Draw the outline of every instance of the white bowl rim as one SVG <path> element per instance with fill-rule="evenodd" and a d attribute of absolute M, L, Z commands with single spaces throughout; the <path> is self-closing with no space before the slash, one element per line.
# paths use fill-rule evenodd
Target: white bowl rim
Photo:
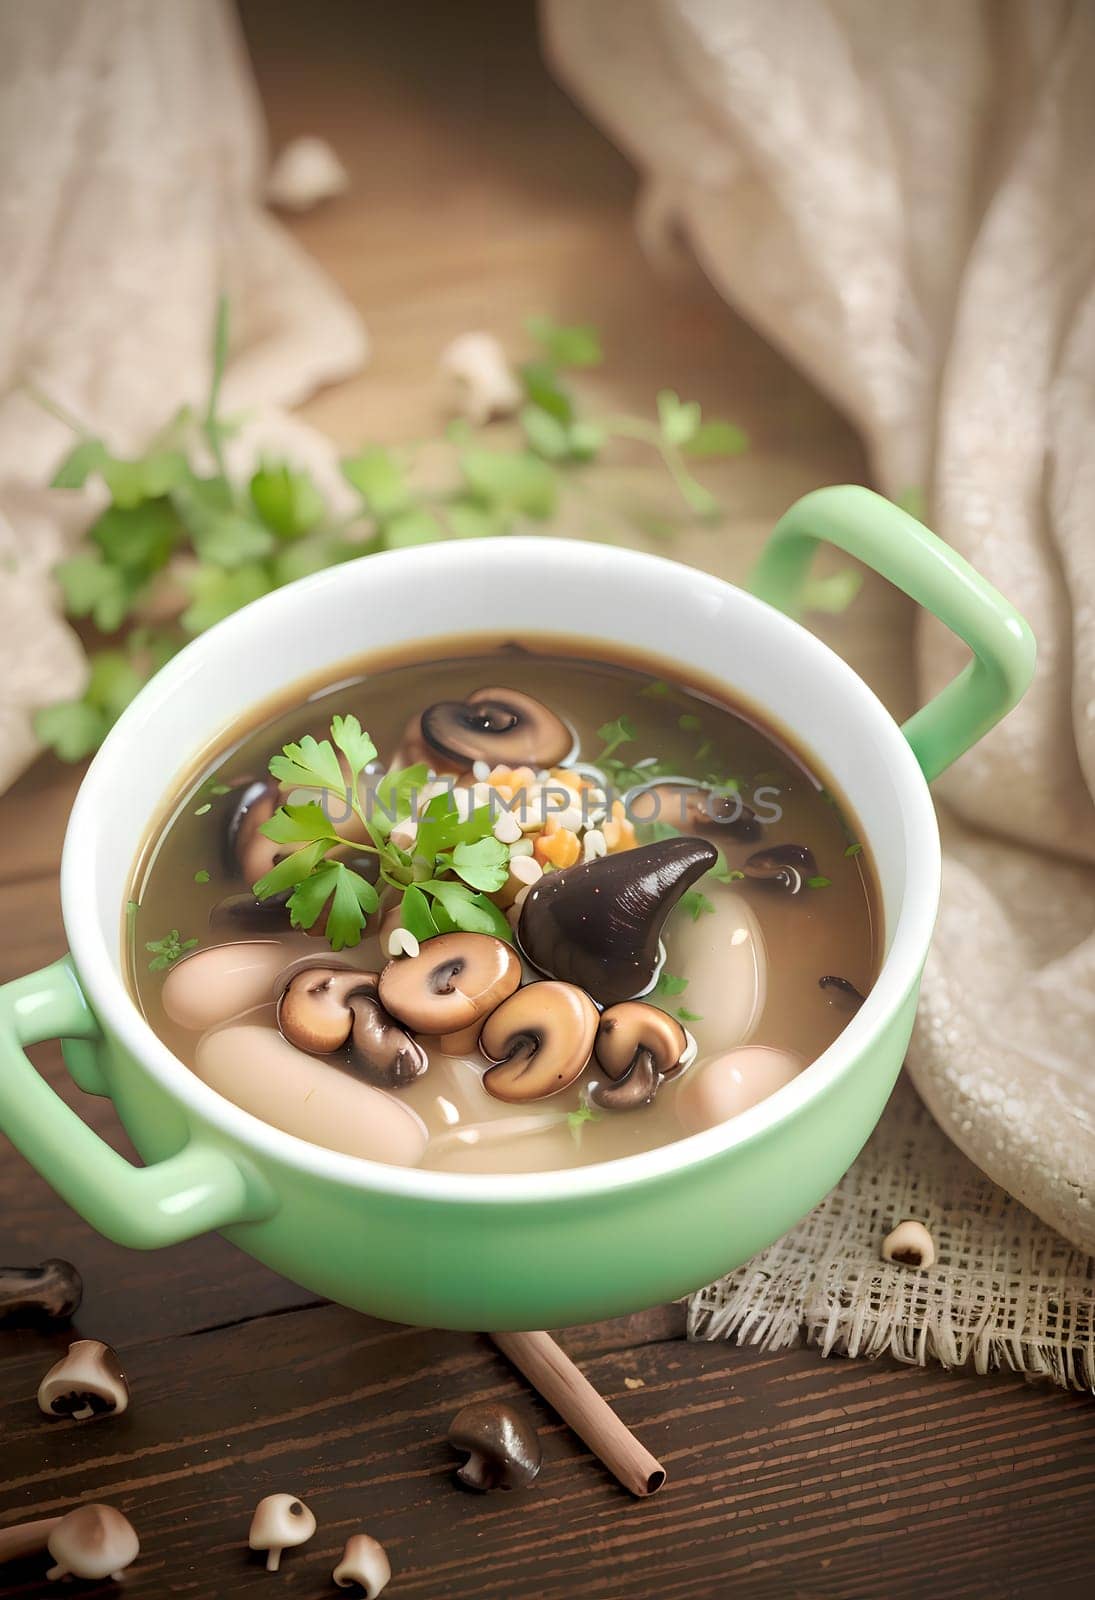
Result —
<path fill-rule="evenodd" d="M 178 1103 L 229 1139 L 277 1163 L 356 1189 L 425 1201 L 478 1205 L 549 1202 L 588 1197 L 677 1175 L 747 1144 L 822 1095 L 876 1040 L 918 983 L 933 930 L 940 892 L 941 856 L 937 819 L 927 783 L 902 731 L 875 694 L 842 658 L 798 623 L 736 585 L 656 554 L 567 540 L 517 536 L 504 540 L 507 558 L 542 562 L 556 545 L 563 560 L 584 549 L 646 569 L 652 582 L 672 582 L 671 573 L 687 572 L 690 583 L 709 586 L 713 594 L 766 614 L 766 627 L 795 631 L 801 647 L 838 681 L 851 715 L 867 719 L 884 747 L 897 794 L 906 849 L 906 887 L 889 947 L 874 987 L 834 1042 L 791 1082 L 731 1121 L 648 1151 L 576 1168 L 511 1174 L 466 1174 L 400 1167 L 329 1150 L 278 1129 L 236 1106 L 202 1081 L 156 1035 L 131 998 L 94 914 L 96 831 L 133 720 L 165 710 L 210 645 L 260 611 L 270 629 L 363 563 L 403 565 L 420 580 L 423 556 L 436 560 L 461 548 L 453 543 L 380 553 L 296 581 L 250 604 L 191 642 L 156 674 L 111 730 L 91 764 L 73 804 L 61 858 L 61 896 L 63 920 L 78 978 L 104 1033 L 115 1038 Z M 198 1127 L 191 1135 L 199 1144 L 208 1136 Z M 795 739 L 808 753 L 810 745 L 795 731 Z"/>

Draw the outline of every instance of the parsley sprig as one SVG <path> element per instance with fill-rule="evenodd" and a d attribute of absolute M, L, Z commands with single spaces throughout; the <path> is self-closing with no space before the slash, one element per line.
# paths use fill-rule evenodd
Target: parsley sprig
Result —
<path fill-rule="evenodd" d="M 384 775 L 375 786 L 375 805 L 366 804 L 360 778 L 378 752 L 355 715 L 334 716 L 328 738 L 319 741 L 310 735 L 287 745 L 268 763 L 271 775 L 290 790 L 318 794 L 319 798 L 289 799 L 261 829 L 273 842 L 293 848 L 251 887 L 259 900 L 292 890 L 287 905 L 293 927 L 310 930 L 326 912 L 324 933 L 335 951 L 358 944 L 381 899 L 378 887 L 342 857 L 370 855 L 377 857 L 377 881 L 398 895 L 404 926 L 419 939 L 455 929 L 488 933 L 509 940 L 512 933 L 503 915 L 486 896 L 504 886 L 508 875 L 509 848 L 493 836 L 493 818 L 487 805 L 462 818 L 451 789 L 433 797 L 418 817 L 414 844 L 407 849 L 395 842 L 399 823 L 414 817 L 416 798 L 429 778 L 424 763 Z M 331 819 L 331 810 L 343 815 L 347 804 L 364 834 L 365 841 L 342 835 Z"/>

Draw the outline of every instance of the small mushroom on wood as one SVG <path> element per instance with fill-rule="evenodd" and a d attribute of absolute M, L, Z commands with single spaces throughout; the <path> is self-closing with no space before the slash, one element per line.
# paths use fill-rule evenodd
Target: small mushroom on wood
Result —
<path fill-rule="evenodd" d="M 480 1035 L 480 1049 L 492 1064 L 485 1072 L 482 1085 L 493 1097 L 511 1104 L 546 1098 L 565 1089 L 580 1076 L 592 1053 L 599 1015 L 589 996 L 575 985 L 551 979 L 525 985 L 490 1014 Z"/>
<path fill-rule="evenodd" d="M 881 1253 L 884 1260 L 921 1270 L 926 1270 L 934 1265 L 936 1257 L 935 1245 L 931 1234 L 923 1223 L 914 1219 L 904 1219 L 889 1233 L 883 1242 Z"/>
<path fill-rule="evenodd" d="M 72 1264 L 60 1258 L 49 1258 L 36 1267 L 0 1266 L 0 1325 L 13 1325 L 62 1323 L 68 1320 L 80 1305 L 83 1289 L 81 1276 Z"/>
<path fill-rule="evenodd" d="M 137 1558 L 140 1548 L 138 1536 L 127 1518 L 113 1506 L 89 1503 L 79 1507 L 60 1519 L 48 1538 L 47 1547 L 56 1564 L 45 1573 L 48 1580 L 57 1580 L 70 1576 L 88 1580 L 119 1580 L 122 1572 Z"/>
<path fill-rule="evenodd" d="M 123 1413 L 129 1404 L 128 1384 L 116 1353 L 110 1346 L 98 1340 L 83 1339 L 73 1342 L 65 1356 L 50 1368 L 39 1385 L 37 1396 L 38 1408 L 49 1418 L 69 1417 L 75 1420 L 85 1420 L 94 1416 Z"/>
<path fill-rule="evenodd" d="M 356 1585 L 360 1587 L 366 1600 L 376 1600 L 391 1578 L 391 1566 L 385 1549 L 379 1541 L 367 1534 L 356 1534 L 347 1540 L 341 1560 L 332 1572 L 333 1582 L 342 1589 Z"/>
<path fill-rule="evenodd" d="M 466 1452 L 466 1459 L 454 1475 L 462 1485 L 477 1492 L 525 1487 L 534 1481 L 542 1467 L 542 1452 L 539 1437 L 531 1417 L 516 1405 L 499 1401 L 471 1403 L 461 1409 L 453 1419 L 448 1432 L 449 1443 L 458 1451 Z"/>
<path fill-rule="evenodd" d="M 808 846 L 795 843 L 786 843 L 771 846 L 753 853 L 744 864 L 743 869 L 746 879 L 766 882 L 792 894 L 799 893 L 808 879 L 816 874 L 816 861 Z"/>
<path fill-rule="evenodd" d="M 268 1496 L 260 1501 L 252 1517 L 248 1539 L 250 1550 L 267 1553 L 266 1567 L 268 1571 L 278 1571 L 283 1550 L 306 1543 L 316 1532 L 316 1520 L 310 1509 L 296 1496 L 280 1493 Z"/>
<path fill-rule="evenodd" d="M 678 1072 L 686 1060 L 689 1049 L 689 1037 L 680 1023 L 658 1008 L 641 1001 L 628 1001 L 609 1008 L 601 1015 L 594 1047 L 596 1060 L 610 1081 L 594 1087 L 590 1095 L 596 1105 L 609 1110 L 631 1109 L 652 1102 L 661 1080 Z"/>
<path fill-rule="evenodd" d="M 487 687 L 472 692 L 462 701 L 443 701 L 427 707 L 420 719 L 420 734 L 428 753 L 448 764 L 450 770 L 463 771 L 479 760 L 510 766 L 521 765 L 545 769 L 562 763 L 570 754 L 575 744 L 572 732 L 558 715 L 532 696 L 506 687 Z"/>
<path fill-rule="evenodd" d="M 379 1000 L 391 1015 L 417 1033 L 436 1036 L 457 1033 L 479 1022 L 518 988 L 522 973 L 520 960 L 512 946 L 488 934 L 452 932 L 422 941 L 418 956 L 401 957 L 388 963 L 379 978 Z"/>
<path fill-rule="evenodd" d="M 290 978 L 279 999 L 277 1016 L 281 1032 L 290 1043 L 311 1054 L 330 1055 L 348 1046 L 348 1063 L 369 1082 L 388 1089 L 405 1086 L 426 1071 L 429 1062 L 425 1051 L 396 1021 L 379 1001 L 379 975 L 345 968 L 336 963 L 300 969 Z"/>

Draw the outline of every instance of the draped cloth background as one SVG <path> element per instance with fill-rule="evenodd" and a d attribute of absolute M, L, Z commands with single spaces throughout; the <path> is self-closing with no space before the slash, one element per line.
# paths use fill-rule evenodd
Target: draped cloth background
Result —
<path fill-rule="evenodd" d="M 863 432 L 878 487 L 909 504 L 1026 612 L 1041 645 L 1037 681 L 1022 706 L 939 783 L 946 852 L 943 901 L 908 1070 L 944 1130 L 979 1167 L 1087 1254 L 1095 1251 L 1095 544 L 1095 7 L 1079 0 L 719 0 L 542 0 L 545 51 L 563 83 L 636 162 L 642 176 L 641 226 L 657 246 L 689 247 L 726 299 L 801 366 Z M 919 633 L 921 697 L 934 693 L 962 665 L 963 647 L 930 618 Z M 1024 1242 L 1007 1264 L 996 1200 L 991 1201 L 995 1272 L 1031 1272 L 1034 1232 L 1011 1217 Z M 1086 1350 L 1092 1352 L 1091 1266 L 1077 1253 L 1061 1268 L 1086 1306 Z M 742 1280 L 704 1302 L 722 1332 L 742 1325 L 724 1312 Z M 949 1159 L 926 1123 L 925 1144 L 904 1157 L 939 1167 Z M 815 1258 L 826 1247 L 815 1226 L 807 1243 Z"/>

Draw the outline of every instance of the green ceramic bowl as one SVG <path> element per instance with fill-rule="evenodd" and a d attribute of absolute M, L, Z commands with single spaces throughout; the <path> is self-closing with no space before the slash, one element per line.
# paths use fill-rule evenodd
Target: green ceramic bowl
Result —
<path fill-rule="evenodd" d="M 107 1237 L 134 1248 L 156 1248 L 212 1229 L 309 1290 L 387 1318 L 450 1328 L 532 1329 L 606 1317 L 684 1294 L 745 1261 L 815 1206 L 849 1166 L 878 1119 L 904 1057 L 937 905 L 941 856 L 928 782 L 1016 703 L 1033 675 L 1034 645 L 1024 621 L 959 558 L 912 518 L 862 487 L 823 489 L 799 502 L 778 524 L 748 593 L 666 560 L 589 544 L 530 539 L 445 544 L 381 555 L 308 578 L 251 605 L 189 646 L 152 681 L 118 722 L 91 767 L 74 805 L 62 861 L 62 902 L 71 956 L 0 990 L 0 1128 L 71 1205 Z M 495 631 L 501 623 L 516 635 L 565 632 L 610 643 L 640 643 L 722 682 L 787 728 L 842 788 L 859 818 L 882 881 L 886 954 L 877 985 L 836 1042 L 795 1081 L 730 1123 L 639 1156 L 560 1173 L 476 1177 L 388 1167 L 320 1149 L 261 1123 L 202 1084 L 154 1035 L 128 996 L 121 970 L 121 920 L 134 851 L 178 773 L 241 712 L 284 686 L 364 652 L 416 639 Z M 958 632 L 974 652 L 969 667 L 900 729 L 863 681 L 790 617 L 817 540 L 832 542 L 876 568 Z M 79 1087 L 110 1098 L 145 1165 L 137 1168 L 115 1153 L 49 1089 L 22 1052 L 25 1044 L 58 1037 Z"/>

